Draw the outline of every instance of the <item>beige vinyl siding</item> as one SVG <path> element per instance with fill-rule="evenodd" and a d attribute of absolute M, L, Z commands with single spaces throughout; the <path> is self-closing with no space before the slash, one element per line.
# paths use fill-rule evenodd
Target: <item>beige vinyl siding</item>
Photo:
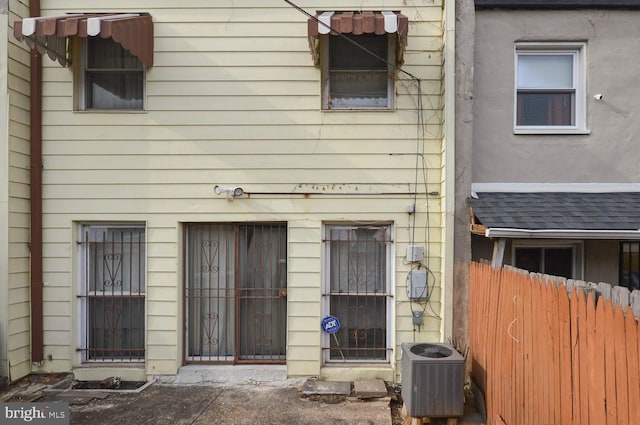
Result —
<path fill-rule="evenodd" d="M 53 360 L 37 370 L 60 371 L 79 365 L 76 353 L 79 319 L 76 306 L 78 257 L 77 226 L 80 222 L 146 222 L 147 256 L 146 375 L 174 374 L 183 361 L 183 268 L 182 231 L 187 222 L 287 222 L 288 232 L 288 273 L 287 368 L 289 375 L 321 375 L 322 361 L 320 319 L 327 313 L 322 305 L 322 228 L 325 223 L 382 222 L 394 225 L 394 314 L 390 324 L 398 359 L 400 343 L 414 339 L 436 341 L 442 338 L 440 318 L 429 318 L 420 332 L 414 333 L 406 290 L 405 248 L 411 237 L 409 215 L 405 210 L 413 201 L 417 149 L 424 154 L 428 186 L 421 185 L 423 169 L 418 170 L 418 186 L 415 243 L 425 246 L 436 281 L 430 308 L 440 315 L 443 231 L 441 196 L 426 196 L 426 192 L 442 192 L 442 3 L 418 5 L 397 1 L 322 2 L 321 9 L 401 10 L 411 20 L 404 69 L 422 78 L 424 139 L 417 148 L 417 87 L 406 75 L 399 75 L 395 111 L 321 111 L 320 68 L 314 66 L 308 45 L 306 17 L 281 1 L 181 1 L 173 7 L 158 7 L 156 1 L 116 1 L 92 3 L 93 10 L 144 11 L 153 15 L 156 35 L 154 65 L 146 74 L 146 112 L 127 113 L 73 112 L 73 70 L 44 59 L 44 147 L 45 321 L 55 317 L 47 327 L 45 354 L 56 353 Z M 43 14 L 53 15 L 80 10 L 72 0 L 42 0 Z M 243 187 L 249 196 L 231 201 L 212 192 L 214 185 Z M 313 14 L 320 4 L 306 0 L 298 3 Z M 392 363 L 389 376 L 393 379 L 396 365 Z M 429 230 L 426 239 L 427 203 Z"/>
<path fill-rule="evenodd" d="M 8 112 L 7 57 L 3 55 L 0 58 L 0 97 L 1 101 L 0 106 L 0 300 L 3 304 L 0 308 L 0 377 L 9 376 L 8 349 L 8 271 L 9 255 L 8 249 L 9 245 L 8 231 L 9 223 L 9 215 L 8 188 L 9 184 L 8 171 Z M 0 52 L 7 52 L 8 24 L 7 16 L 4 12 L 4 5 L 0 5 Z"/>
<path fill-rule="evenodd" d="M 8 375 L 13 382 L 31 372 L 30 352 L 30 254 L 28 246 L 30 236 L 29 169 L 29 54 L 24 45 L 20 45 L 13 37 L 13 22 L 23 16 L 28 16 L 28 8 L 24 3 L 16 0 L 8 0 L 8 14 L 0 16 L 1 51 L 0 66 L 0 89 L 3 93 L 0 98 L 7 102 L 0 106 L 0 157 L 1 163 L 0 192 L 0 270 L 0 299 L 3 305 L 0 309 L 3 313 L 0 319 L 0 375 Z"/>

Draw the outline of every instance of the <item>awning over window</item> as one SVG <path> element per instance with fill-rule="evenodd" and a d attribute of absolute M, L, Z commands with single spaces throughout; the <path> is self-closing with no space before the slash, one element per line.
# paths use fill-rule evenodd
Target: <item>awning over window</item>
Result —
<path fill-rule="evenodd" d="M 315 63 L 319 63 L 319 36 L 329 34 L 333 35 L 344 34 L 355 35 L 370 34 L 383 35 L 387 33 L 397 33 L 397 63 L 402 63 L 403 55 L 406 44 L 406 37 L 408 33 L 408 17 L 396 11 L 328 11 L 320 12 L 313 18 L 308 18 L 308 32 L 310 48 L 313 55 Z"/>
<path fill-rule="evenodd" d="M 69 14 L 61 16 L 47 16 L 31 18 L 25 18 L 14 23 L 14 35 L 17 40 L 26 42 L 30 48 L 37 48 L 40 53 L 46 54 L 53 60 L 57 61 L 64 66 L 69 65 L 68 52 L 68 38 L 74 36 L 82 37 L 97 36 L 104 38 L 112 38 L 144 63 L 148 67 L 153 66 L 153 51 L 154 47 L 153 28 L 153 22 L 150 15 L 141 13 L 110 13 L 106 14 Z"/>

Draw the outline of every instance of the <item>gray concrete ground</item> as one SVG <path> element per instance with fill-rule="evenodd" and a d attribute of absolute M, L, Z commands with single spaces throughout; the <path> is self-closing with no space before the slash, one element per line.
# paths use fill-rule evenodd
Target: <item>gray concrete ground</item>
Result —
<path fill-rule="evenodd" d="M 231 367 L 200 367 L 186 366 L 176 375 L 160 376 L 150 385 L 140 391 L 76 390 L 70 388 L 70 383 L 52 378 L 50 382 L 39 382 L 35 376 L 10 388 L 9 392 L 0 395 L 0 401 L 15 401 L 62 402 L 70 404 L 71 424 L 80 425 L 124 424 L 129 425 L 203 425 L 207 424 L 224 425 L 239 424 L 254 425 L 347 425 L 392 425 L 390 400 L 387 396 L 364 401 L 341 394 L 302 394 L 306 379 L 287 379 L 285 368 L 280 366 L 254 367 L 237 366 Z"/>
<path fill-rule="evenodd" d="M 11 386 L 8 391 L 0 394 L 0 401 L 64 402 L 70 405 L 71 425 L 164 425 L 332 425 L 395 425 L 403 423 L 399 407 L 392 402 L 394 391 L 384 395 L 380 393 L 380 382 L 359 382 L 355 386 L 363 397 L 373 397 L 361 400 L 350 383 L 332 383 L 303 379 L 287 379 L 284 367 L 276 366 L 261 367 L 229 366 L 200 367 L 186 366 L 176 375 L 160 376 L 152 383 L 137 391 L 75 390 L 70 388 L 71 380 L 61 381 L 62 377 L 31 377 Z M 481 425 L 482 421 L 460 421 L 461 425 Z"/>

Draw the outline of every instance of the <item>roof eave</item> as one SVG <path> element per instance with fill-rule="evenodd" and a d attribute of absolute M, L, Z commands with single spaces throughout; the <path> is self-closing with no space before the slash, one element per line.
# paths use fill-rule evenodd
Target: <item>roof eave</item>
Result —
<path fill-rule="evenodd" d="M 554 0 L 475 0 L 475 9 L 525 9 L 534 10 L 538 9 L 542 10 L 547 9 L 560 10 L 583 9 L 640 9 L 640 1 L 636 0 L 566 0 L 562 1 Z"/>
<path fill-rule="evenodd" d="M 640 230 L 596 230 L 574 229 L 531 229 L 509 228 L 486 228 L 485 233 L 485 237 L 492 238 L 533 239 L 588 239 L 625 240 L 640 240 Z"/>

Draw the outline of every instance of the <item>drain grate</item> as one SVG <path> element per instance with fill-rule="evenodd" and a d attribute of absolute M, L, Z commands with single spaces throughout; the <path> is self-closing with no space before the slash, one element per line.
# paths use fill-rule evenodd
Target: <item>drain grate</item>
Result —
<path fill-rule="evenodd" d="M 89 389 L 102 390 L 106 389 L 102 381 L 76 381 L 72 387 L 72 389 Z M 144 381 L 119 381 L 119 385 L 116 387 L 110 387 L 107 389 L 114 390 L 136 390 L 148 383 Z"/>

